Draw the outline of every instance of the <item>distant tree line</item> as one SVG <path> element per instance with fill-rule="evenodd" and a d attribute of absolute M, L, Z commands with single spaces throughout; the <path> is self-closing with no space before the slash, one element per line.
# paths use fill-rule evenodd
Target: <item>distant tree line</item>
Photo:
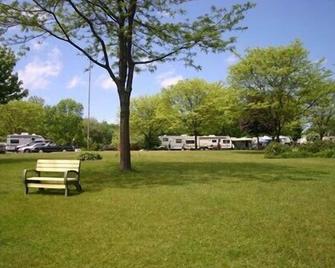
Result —
<path fill-rule="evenodd" d="M 332 72 L 323 67 L 322 61 L 316 62 L 310 60 L 307 51 L 298 40 L 287 46 L 250 49 L 241 60 L 230 68 L 227 86 L 220 83 L 211 83 L 198 79 L 180 81 L 175 85 L 165 88 L 157 95 L 135 98 L 131 103 L 131 129 L 133 146 L 142 147 L 150 149 L 158 145 L 157 136 L 164 134 L 188 134 L 193 136 L 214 134 L 219 135 L 242 136 L 252 136 L 269 135 L 279 142 L 279 135 L 289 135 L 295 140 L 301 137 L 302 131 L 308 129 L 307 133 L 315 133 L 320 140 L 326 135 L 335 135 L 335 83 L 332 79 Z"/>
<path fill-rule="evenodd" d="M 304 129 L 311 140 L 322 139 L 326 135 L 335 135 L 335 83 L 332 77 L 332 72 L 323 67 L 323 61 L 316 62 L 309 59 L 307 51 L 298 40 L 286 46 L 250 49 L 236 64 L 230 67 L 226 85 L 221 82 L 210 82 L 200 79 L 183 80 L 176 84 L 163 89 L 157 95 L 134 98 L 130 105 L 131 144 L 133 149 L 143 148 L 152 149 L 159 145 L 158 135 L 167 134 L 187 134 L 195 136 L 204 135 L 257 136 L 269 135 L 278 141 L 280 135 L 289 135 L 295 140 L 300 138 Z M 44 100 L 38 97 L 31 97 L 25 101 L 17 100 L 27 95 L 27 90 L 22 88 L 22 83 L 12 71 L 16 60 L 8 49 L 0 51 L 5 56 L 0 60 L 5 61 L 6 69 L 0 78 L 1 99 L 0 112 L 0 137 L 4 138 L 7 134 L 25 132 L 38 133 L 60 144 L 74 144 L 86 148 L 88 120 L 83 118 L 83 105 L 70 99 L 66 99 L 53 106 L 45 105 Z M 117 149 L 120 141 L 118 133 L 119 126 L 90 119 L 90 149 L 104 149 L 107 145 Z"/>
<path fill-rule="evenodd" d="M 65 99 L 54 105 L 45 105 L 44 100 L 38 97 L 31 97 L 27 100 L 19 100 L 11 101 L 4 105 L 0 105 L 0 136 L 4 140 L 8 134 L 27 132 L 39 134 L 59 144 L 70 144 L 82 147 L 86 147 L 87 143 L 87 130 L 88 120 L 83 117 L 83 105 L 71 99 Z M 100 122 L 95 119 L 90 119 L 90 149 L 95 150 L 103 149 L 105 147 L 111 145 L 112 141 L 113 133 L 117 127 L 104 121 Z"/>

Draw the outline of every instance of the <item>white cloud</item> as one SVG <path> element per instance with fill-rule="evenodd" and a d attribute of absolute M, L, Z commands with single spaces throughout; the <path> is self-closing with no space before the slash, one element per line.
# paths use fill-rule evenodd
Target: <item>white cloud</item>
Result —
<path fill-rule="evenodd" d="M 46 42 L 42 41 L 33 41 L 31 45 L 31 48 L 35 51 L 39 51 L 45 48 L 46 48 L 47 44 Z"/>
<path fill-rule="evenodd" d="M 183 77 L 184 76 L 175 74 L 175 71 L 170 71 L 158 75 L 156 78 L 161 87 L 165 88 L 172 85 L 175 85 L 178 81 L 183 80 Z"/>
<path fill-rule="evenodd" d="M 227 57 L 225 61 L 227 65 L 232 65 L 238 62 L 239 59 L 236 55 L 232 54 Z"/>
<path fill-rule="evenodd" d="M 31 90 L 36 90 L 43 89 L 47 88 L 50 83 L 50 78 L 57 77 L 60 73 L 63 66 L 61 59 L 61 51 L 57 48 L 53 48 L 47 55 L 45 59 L 40 59 L 42 58 L 37 57 L 32 61 L 26 65 L 23 69 L 18 71 L 19 77 L 22 80 L 25 87 Z"/>
<path fill-rule="evenodd" d="M 80 77 L 77 75 L 75 75 L 68 83 L 66 87 L 66 88 L 71 89 L 72 89 L 78 86 L 83 84 L 83 82 L 82 82 Z"/>
<path fill-rule="evenodd" d="M 114 82 L 111 77 L 110 77 L 107 75 L 100 75 L 97 80 L 97 82 L 98 86 L 105 90 L 112 90 L 116 89 L 116 86 Z"/>

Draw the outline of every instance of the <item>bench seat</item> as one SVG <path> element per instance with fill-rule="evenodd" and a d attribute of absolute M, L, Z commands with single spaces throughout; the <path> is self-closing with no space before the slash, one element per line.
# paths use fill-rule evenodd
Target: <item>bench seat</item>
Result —
<path fill-rule="evenodd" d="M 55 183 L 57 182 L 64 183 L 64 177 L 30 177 L 25 179 L 28 181 L 46 181 L 55 182 Z M 67 178 L 67 181 L 78 181 L 78 179 L 76 178 L 69 178 L 71 177 Z"/>
<path fill-rule="evenodd" d="M 23 172 L 23 180 L 25 187 L 25 193 L 28 194 L 30 188 L 37 188 L 42 189 L 46 188 L 55 189 L 65 189 L 65 196 L 68 196 L 69 190 L 69 185 L 75 185 L 76 188 L 80 193 L 82 190 L 80 183 L 80 160 L 65 160 L 43 159 L 38 159 L 35 169 L 25 169 Z M 46 173 L 58 174 L 62 174 L 62 177 L 56 175 L 57 177 L 45 176 Z M 29 176 L 32 172 L 34 176 Z"/>

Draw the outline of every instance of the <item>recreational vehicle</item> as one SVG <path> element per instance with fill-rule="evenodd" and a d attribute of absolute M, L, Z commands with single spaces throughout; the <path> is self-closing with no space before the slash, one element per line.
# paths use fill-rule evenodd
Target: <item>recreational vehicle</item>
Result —
<path fill-rule="evenodd" d="M 161 144 L 161 149 L 176 150 L 191 150 L 195 149 L 195 136 L 180 135 L 182 136 L 171 136 L 165 135 L 159 137 Z M 197 136 L 197 149 L 233 149 L 234 147 L 229 136 L 217 136 L 211 135 L 209 136 Z"/>
<path fill-rule="evenodd" d="M 174 150 L 191 149 L 195 148 L 195 146 L 194 137 L 185 135 L 175 136 L 171 136 L 163 135 L 165 136 L 160 136 L 159 138 L 161 142 L 161 148 L 170 150 Z"/>
<path fill-rule="evenodd" d="M 9 151 L 15 151 L 22 146 L 24 146 L 32 143 L 33 142 L 44 142 L 45 140 L 42 136 L 34 134 L 24 133 L 20 133 L 22 134 L 16 134 L 8 135 L 7 137 L 7 141 L 6 150 Z"/>
<path fill-rule="evenodd" d="M 198 139 L 198 145 L 199 149 L 233 149 L 234 147 L 232 143 L 231 138 L 228 136 L 220 136 L 210 135 L 208 136 L 200 136 Z"/>

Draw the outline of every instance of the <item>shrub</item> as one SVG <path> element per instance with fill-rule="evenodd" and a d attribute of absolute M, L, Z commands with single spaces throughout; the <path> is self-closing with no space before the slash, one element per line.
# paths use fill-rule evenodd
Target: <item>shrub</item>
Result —
<path fill-rule="evenodd" d="M 81 153 L 79 157 L 79 160 L 83 161 L 90 160 L 101 160 L 102 158 L 102 156 L 100 154 L 91 152 L 84 152 L 86 153 Z"/>
<path fill-rule="evenodd" d="M 316 157 L 331 158 L 335 158 L 335 143 L 327 141 L 316 141 L 316 142 L 300 145 L 294 146 L 290 146 L 277 143 L 272 143 L 267 146 L 265 150 L 265 158 L 299 158 Z"/>
<path fill-rule="evenodd" d="M 277 142 L 271 142 L 265 149 L 265 157 L 269 158 L 274 157 L 276 157 L 282 155 L 282 154 L 290 151 L 290 147 L 287 145 L 282 144 Z"/>

